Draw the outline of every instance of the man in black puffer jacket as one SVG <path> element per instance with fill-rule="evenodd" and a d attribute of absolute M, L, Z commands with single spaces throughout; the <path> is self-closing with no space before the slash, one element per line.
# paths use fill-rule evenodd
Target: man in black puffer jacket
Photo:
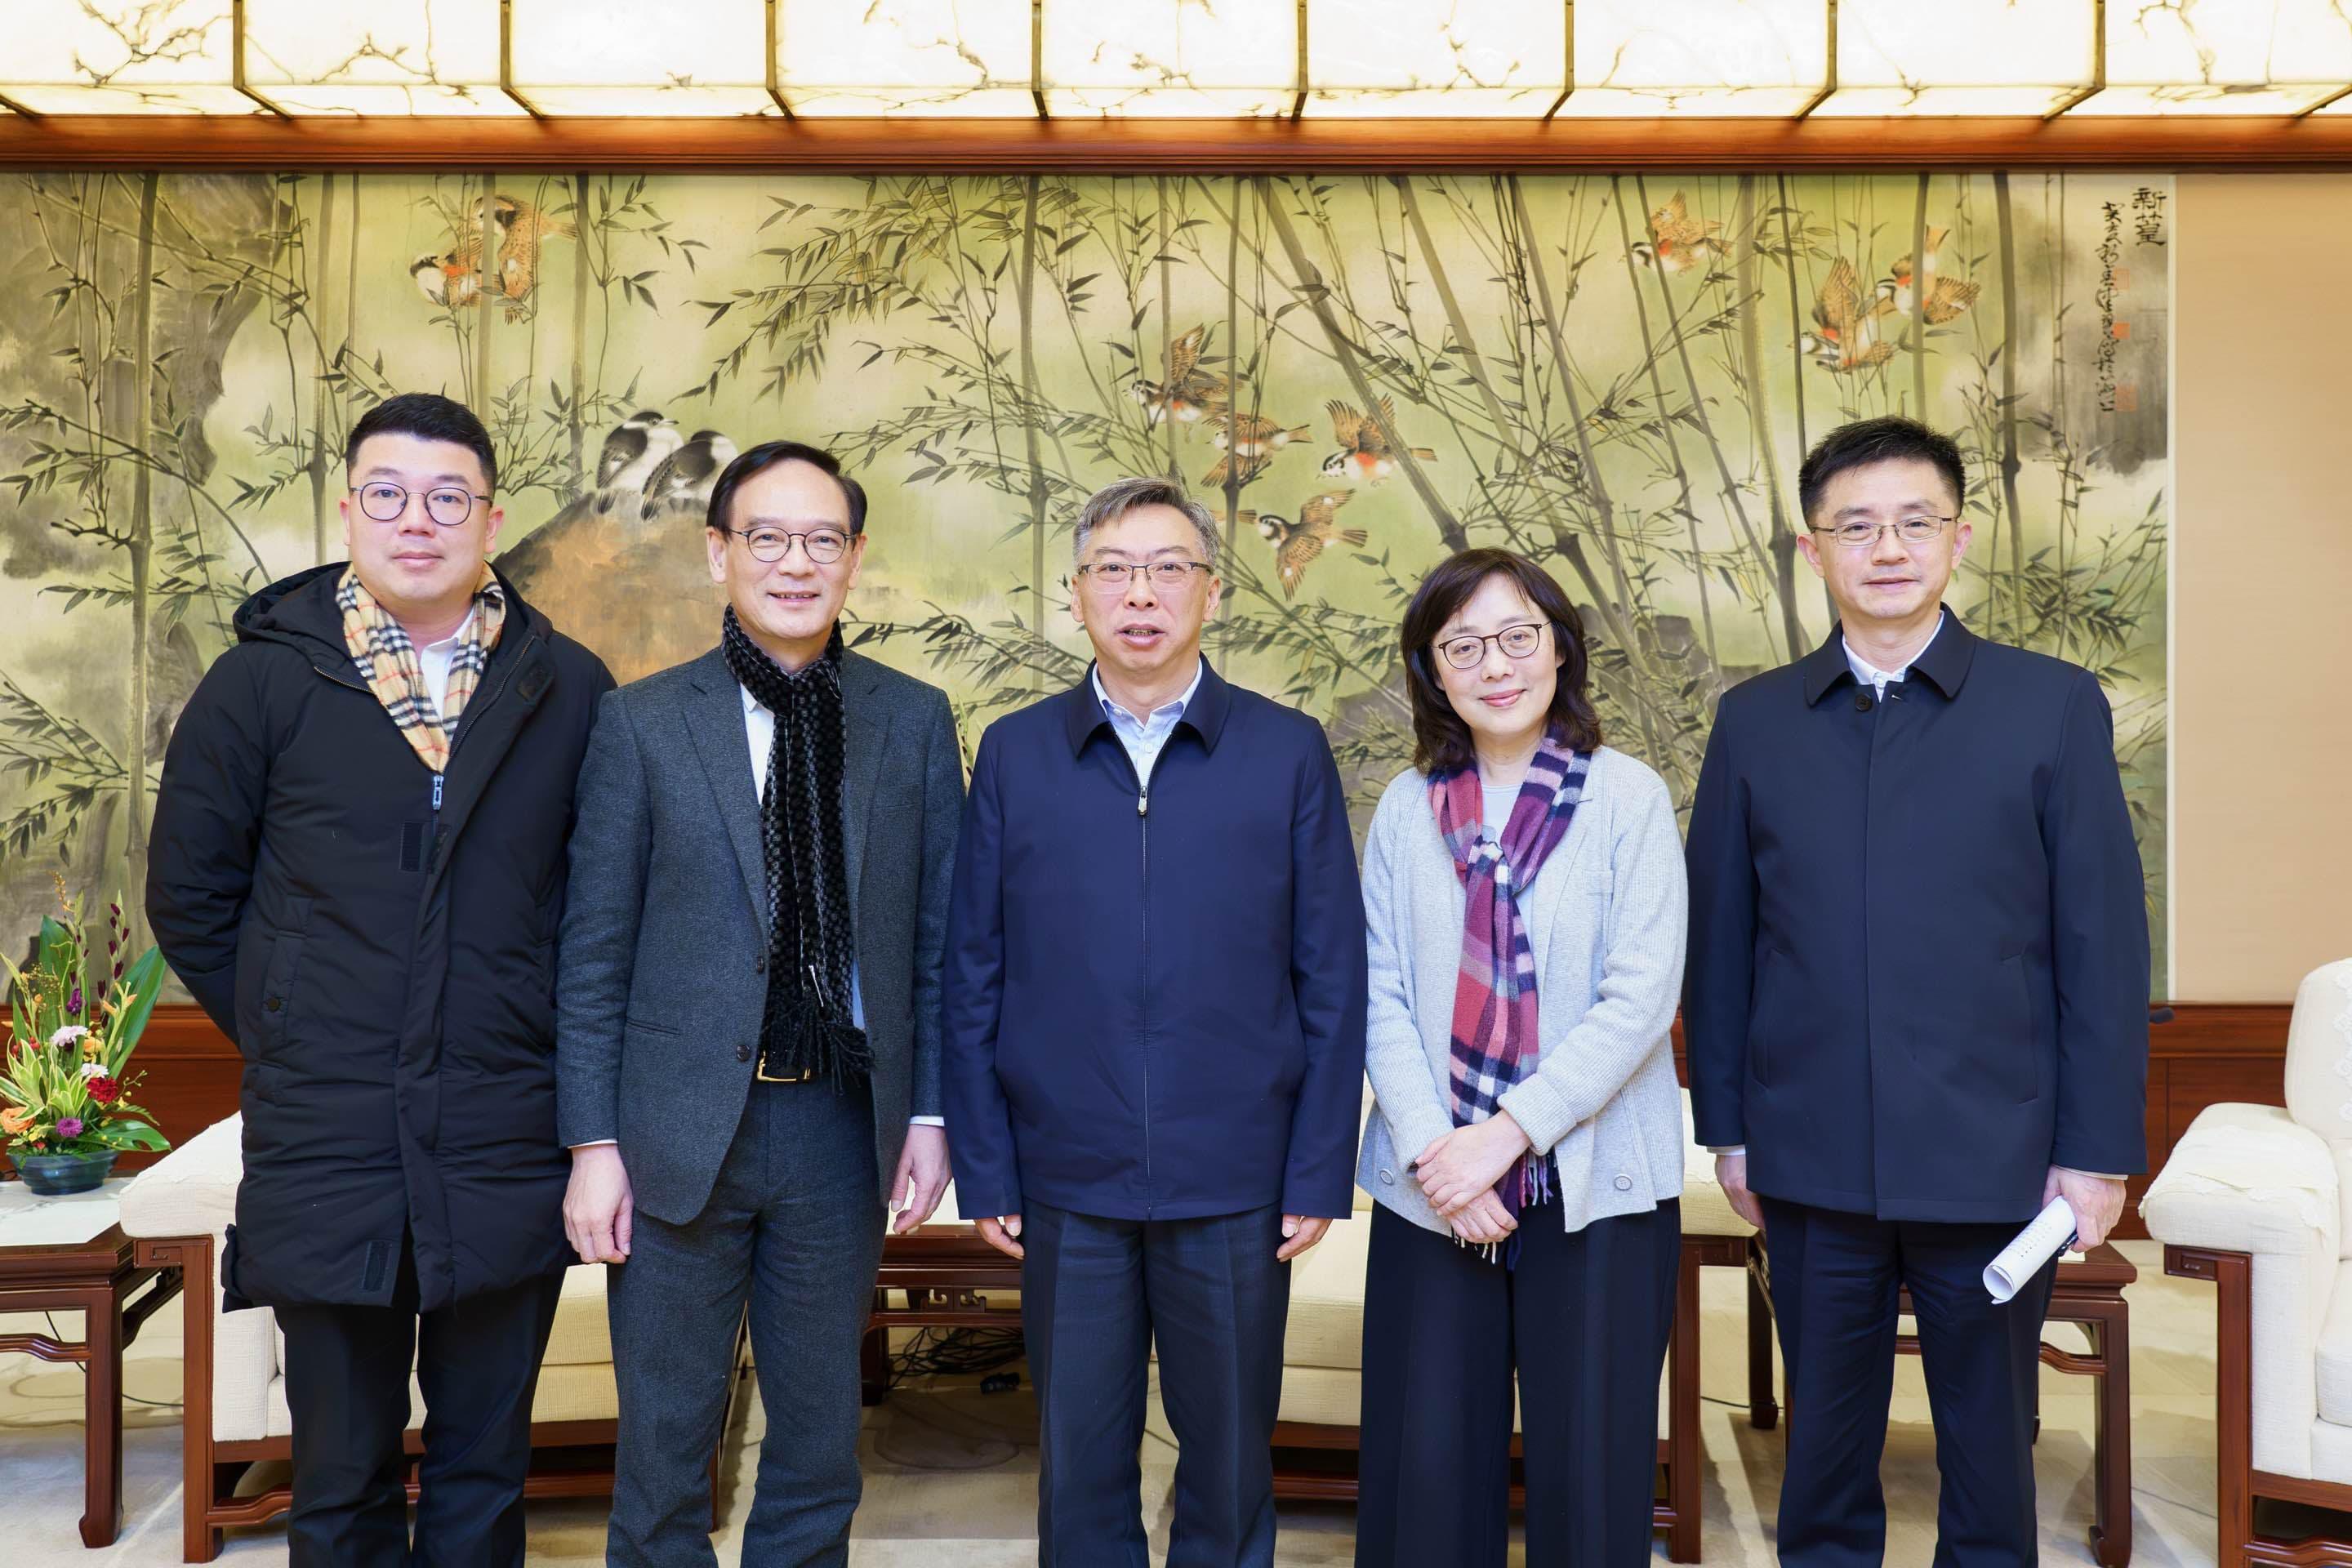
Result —
<path fill-rule="evenodd" d="M 569 1250 L 560 1214 L 570 1163 L 556 1136 L 553 946 L 562 912 L 575 780 L 598 700 L 614 683 L 595 655 L 558 633 L 486 563 L 500 523 L 489 437 L 471 412 L 440 396 L 405 394 L 364 415 L 350 436 L 343 513 L 351 560 L 299 573 L 254 595 L 235 616 L 239 641 L 208 670 L 172 735 L 155 813 L 146 907 L 165 959 L 243 1054 L 244 1177 L 220 1271 L 228 1306 L 272 1305 L 284 1330 L 294 1464 L 290 1551 L 293 1564 L 520 1563 L 530 1401 Z M 421 1319 L 416 1370 L 429 1414 L 413 1560 L 406 1528 L 402 1444 Z"/>

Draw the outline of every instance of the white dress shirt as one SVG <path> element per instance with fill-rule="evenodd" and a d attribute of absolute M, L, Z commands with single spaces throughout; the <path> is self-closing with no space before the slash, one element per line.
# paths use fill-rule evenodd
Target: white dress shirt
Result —
<path fill-rule="evenodd" d="M 470 608 L 466 617 L 446 638 L 415 647 L 422 675 L 437 715 L 446 712 L 446 698 L 450 669 L 456 651 L 475 623 L 478 612 Z"/>
<path fill-rule="evenodd" d="M 1138 718 L 1109 697 L 1101 681 L 1098 668 L 1089 672 L 1094 692 L 1135 768 L 1139 782 L 1147 791 L 1155 762 L 1198 689 L 1206 663 L 1202 661 L 1190 684 L 1178 698 L 1155 709 L 1147 718 Z"/>
<path fill-rule="evenodd" d="M 1841 644 L 1857 685 L 1869 688 L 1883 700 L 1887 685 L 1904 682 L 1910 668 L 1939 635 L 1945 617 L 1940 615 L 1936 625 L 1926 639 L 1894 670 L 1882 670 L 1870 664 L 1842 634 Z M 1745 1145 L 1710 1148 L 1710 1152 L 1718 1154 L 1746 1154 Z M 2094 1173 L 2074 1172 L 2073 1173 L 2099 1176 L 2103 1179 L 2119 1180 L 2124 1178 Z"/>

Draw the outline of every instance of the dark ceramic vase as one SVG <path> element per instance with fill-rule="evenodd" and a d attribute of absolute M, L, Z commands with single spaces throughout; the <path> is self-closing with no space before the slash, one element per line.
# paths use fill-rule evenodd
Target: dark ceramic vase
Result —
<path fill-rule="evenodd" d="M 64 1196 L 95 1190 L 107 1179 L 119 1152 L 108 1150 L 87 1153 L 17 1154 L 13 1159 L 27 1190 L 37 1196 Z"/>

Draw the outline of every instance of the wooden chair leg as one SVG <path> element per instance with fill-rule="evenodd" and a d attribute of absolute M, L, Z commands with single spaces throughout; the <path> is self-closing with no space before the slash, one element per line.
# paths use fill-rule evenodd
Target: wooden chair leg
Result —
<path fill-rule="evenodd" d="M 1749 1418 L 1752 1428 L 1770 1431 L 1777 1424 L 1780 1412 L 1776 1400 L 1773 1353 L 1774 1321 L 1769 1299 L 1761 1283 L 1756 1264 L 1752 1261 L 1747 1271 L 1747 1316 Z"/>
<path fill-rule="evenodd" d="M 193 1563 L 214 1562 L 222 1548 L 222 1531 L 209 1522 L 217 1490 L 213 1416 L 215 1297 L 215 1249 L 211 1237 L 140 1238 L 134 1248 L 134 1260 L 142 1267 L 173 1268 L 180 1271 L 184 1331 L 183 1363 L 183 1561 Z"/>
<path fill-rule="evenodd" d="M 1667 1536 L 1667 1556 L 1673 1562 L 1695 1563 L 1701 1561 L 1702 1533 L 1700 1471 L 1702 1447 L 1699 1426 L 1699 1257 L 1687 1247 L 1681 1253 L 1668 1357 L 1668 1501 L 1674 1515 Z"/>

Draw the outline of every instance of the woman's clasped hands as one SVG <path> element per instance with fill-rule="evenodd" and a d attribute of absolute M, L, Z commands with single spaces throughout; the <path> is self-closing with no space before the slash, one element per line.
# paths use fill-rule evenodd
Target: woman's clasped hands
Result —
<path fill-rule="evenodd" d="M 1449 1131 L 1426 1145 L 1410 1167 L 1433 1207 L 1461 1240 L 1480 1246 L 1507 1240 L 1517 1225 L 1498 1194 L 1498 1186 L 1530 1147 L 1529 1140 L 1507 1111 L 1499 1110 L 1489 1120 Z"/>

